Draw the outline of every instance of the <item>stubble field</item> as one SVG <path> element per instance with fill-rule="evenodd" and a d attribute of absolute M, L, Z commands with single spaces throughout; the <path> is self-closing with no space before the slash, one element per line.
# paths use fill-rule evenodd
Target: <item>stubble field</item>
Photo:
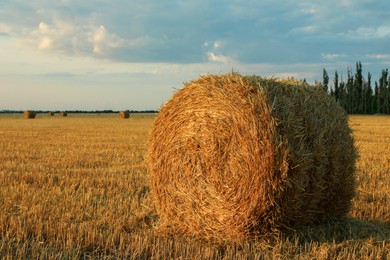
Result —
<path fill-rule="evenodd" d="M 117 258 L 140 259 L 144 258 L 165 259 L 169 258 L 260 259 L 355 259 L 359 258 L 378 259 L 390 259 L 390 116 L 351 116 L 350 122 L 360 155 L 357 165 L 358 193 L 353 202 L 353 207 L 347 218 L 318 225 L 307 226 L 266 239 L 260 238 L 238 244 L 215 244 L 202 242 L 189 238 L 175 238 L 156 233 L 152 227 L 158 220 L 149 192 L 148 177 L 145 159 L 148 138 L 155 116 L 142 114 L 131 115 L 130 119 L 122 119 L 114 115 L 80 115 L 70 114 L 65 118 L 38 114 L 36 119 L 23 119 L 20 114 L 0 116 L 0 258 L 19 258 L 26 259 L 49 258 L 96 258 L 113 259 Z"/>

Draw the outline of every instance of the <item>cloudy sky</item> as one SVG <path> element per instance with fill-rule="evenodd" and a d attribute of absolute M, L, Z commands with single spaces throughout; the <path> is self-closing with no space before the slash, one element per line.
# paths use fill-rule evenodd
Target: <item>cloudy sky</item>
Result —
<path fill-rule="evenodd" d="M 136 110 L 157 109 L 185 82 L 207 73 L 226 73 L 234 70 L 244 74 L 254 74 L 265 76 L 305 78 L 310 83 L 322 80 L 322 69 L 326 68 L 332 80 L 335 69 L 345 78 L 349 66 L 354 69 L 356 61 L 362 61 L 364 73 L 371 72 L 376 81 L 381 70 L 390 67 L 390 4 L 388 0 L 310 0 L 305 1 L 281 0 L 198 0 L 194 1 L 174 0 L 131 0 L 127 1 L 107 0 L 0 0 L 0 109 L 26 109 L 59 110 L 132 109 Z"/>

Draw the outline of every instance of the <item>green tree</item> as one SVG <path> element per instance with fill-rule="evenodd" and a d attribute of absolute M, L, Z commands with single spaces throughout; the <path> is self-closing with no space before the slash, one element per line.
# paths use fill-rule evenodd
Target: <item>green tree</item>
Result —
<path fill-rule="evenodd" d="M 390 111 L 389 112 L 388 100 L 387 95 L 388 97 L 387 91 L 388 93 L 387 87 L 388 89 L 388 69 L 384 69 L 386 70 L 382 70 L 382 72 L 381 76 L 379 80 L 379 85 L 378 102 L 378 106 L 377 113 L 383 113 L 388 114 Z"/>
<path fill-rule="evenodd" d="M 340 97 L 339 84 L 339 80 L 337 71 L 335 71 L 334 82 L 334 95 L 337 102 L 339 102 Z"/>
<path fill-rule="evenodd" d="M 353 109 L 354 113 L 362 113 L 363 111 L 364 104 L 363 103 L 363 84 L 362 65 L 360 61 L 356 63 L 356 70 L 354 78 L 353 87 Z"/>
<path fill-rule="evenodd" d="M 340 106 L 346 110 L 347 112 L 347 107 L 346 103 L 347 105 L 346 96 L 346 91 L 345 82 L 341 81 L 339 87 L 339 102 Z"/>
<path fill-rule="evenodd" d="M 354 98 L 355 94 L 354 87 L 354 78 L 350 69 L 348 69 L 348 77 L 346 85 L 346 109 L 349 114 L 353 114 L 355 113 L 354 104 Z"/>
<path fill-rule="evenodd" d="M 324 67 L 323 72 L 323 80 L 322 85 L 324 92 L 328 92 L 328 89 L 329 77 L 327 72 Z"/>
<path fill-rule="evenodd" d="M 386 114 L 390 114 L 390 76 L 388 75 L 388 71 L 386 68 L 386 76 L 388 76 L 385 83 L 386 83 L 385 89 L 384 102 L 384 113 Z"/>
<path fill-rule="evenodd" d="M 317 83 L 321 85 L 324 91 L 330 91 L 330 94 L 335 97 L 336 101 L 350 114 L 370 114 L 377 113 L 390 114 L 390 77 L 388 69 L 383 69 L 380 77 L 378 81 L 373 81 L 371 73 L 369 71 L 367 75 L 367 81 L 363 76 L 363 71 L 361 62 L 360 61 L 356 63 L 356 70 L 354 73 L 351 68 L 348 68 L 347 80 L 344 83 L 342 76 L 339 79 L 339 73 L 335 71 L 333 82 L 335 86 L 331 87 L 328 86 L 329 82 L 328 74 L 325 68 L 323 70 L 323 79 L 322 83 Z M 372 82 L 374 82 L 374 87 L 372 86 Z"/>
<path fill-rule="evenodd" d="M 364 113 L 369 114 L 370 114 L 374 113 L 373 100 L 374 102 L 373 91 L 371 85 L 371 74 L 372 73 L 368 72 L 367 79 L 367 81 L 365 85 L 365 104 L 365 109 Z"/>
<path fill-rule="evenodd" d="M 379 94 L 379 87 L 377 82 L 375 82 L 374 95 L 374 108 L 373 112 L 376 113 L 380 113 L 380 109 L 379 105 L 380 101 Z"/>

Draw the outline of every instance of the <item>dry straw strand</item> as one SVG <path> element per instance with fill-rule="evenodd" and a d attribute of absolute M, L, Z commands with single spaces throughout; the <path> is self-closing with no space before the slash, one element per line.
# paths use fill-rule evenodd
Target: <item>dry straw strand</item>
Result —
<path fill-rule="evenodd" d="M 36 116 L 36 115 L 35 111 L 27 110 L 23 113 L 24 118 L 31 119 L 35 118 Z"/>
<path fill-rule="evenodd" d="M 184 85 L 161 109 L 155 121 L 150 137 L 147 157 L 152 191 L 160 219 L 159 230 L 210 240 L 222 240 L 239 241 L 254 235 L 265 235 L 294 226 L 342 216 L 348 212 L 355 189 L 354 169 L 357 154 L 347 121 L 347 116 L 334 100 L 320 89 L 295 81 L 282 81 L 274 79 L 263 79 L 257 76 L 242 76 L 238 74 L 206 75 Z"/>

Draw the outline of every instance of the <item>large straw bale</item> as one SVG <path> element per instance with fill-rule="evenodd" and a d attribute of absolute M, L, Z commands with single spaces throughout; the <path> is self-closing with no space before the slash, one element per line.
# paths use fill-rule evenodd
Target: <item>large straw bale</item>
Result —
<path fill-rule="evenodd" d="M 197 80 L 185 84 L 162 108 L 155 121 L 150 137 L 147 157 L 152 191 L 160 218 L 159 229 L 179 234 L 209 239 L 238 241 L 253 235 L 262 235 L 304 224 L 343 216 L 348 212 L 355 189 L 354 169 L 357 154 L 344 110 L 329 96 L 320 89 L 295 81 L 266 80 L 256 76 L 244 77 L 236 74 L 202 76 Z"/>
<path fill-rule="evenodd" d="M 23 113 L 24 118 L 31 119 L 35 118 L 36 117 L 36 113 L 35 111 L 27 110 Z"/>
<path fill-rule="evenodd" d="M 119 113 L 119 117 L 126 119 L 130 117 L 130 115 L 129 111 L 120 111 Z"/>
<path fill-rule="evenodd" d="M 60 116 L 64 117 L 68 117 L 66 116 L 68 115 L 66 111 L 61 111 L 60 114 Z"/>

